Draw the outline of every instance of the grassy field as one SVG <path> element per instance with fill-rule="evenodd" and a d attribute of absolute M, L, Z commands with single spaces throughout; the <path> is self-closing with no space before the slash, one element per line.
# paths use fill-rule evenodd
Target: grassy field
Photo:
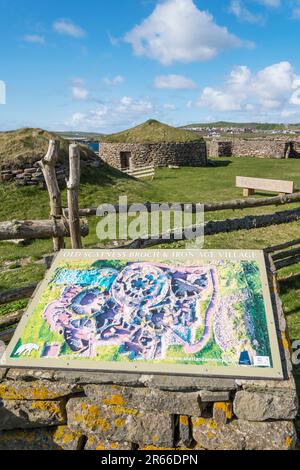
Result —
<path fill-rule="evenodd" d="M 127 195 L 129 202 L 201 202 L 222 201 L 241 197 L 241 190 L 235 187 L 235 176 L 241 175 L 291 179 L 295 181 L 297 187 L 300 188 L 300 160 L 264 160 L 248 158 L 215 159 L 215 166 L 204 168 L 158 169 L 154 181 L 136 181 L 112 169 L 93 170 L 83 178 L 80 193 L 80 207 L 97 206 L 102 203 L 117 203 L 119 195 Z M 39 261 L 44 254 L 52 251 L 52 240 L 35 240 L 25 247 L 21 247 L 6 243 L 0 243 L 0 291 L 24 285 L 42 279 L 45 267 Z M 260 249 L 273 244 L 299 237 L 300 222 L 284 225 L 205 237 L 205 248 L 237 248 Z M 49 218 L 48 196 L 45 190 L 29 187 L 20 188 L 0 184 L 0 195 L 1 201 L 0 220 Z M 300 302 L 299 298 L 300 282 L 297 277 L 281 292 L 289 323 L 292 339 L 300 338 Z M 268 213 L 298 206 L 294 204 L 278 208 L 270 207 L 231 211 L 225 211 L 206 214 L 206 219 L 211 220 L 242 217 L 249 214 Z M 101 246 L 101 242 L 97 239 L 95 230 L 98 218 L 89 217 L 90 233 L 84 240 L 85 247 Z M 27 303 L 23 301 L 0 307 L 0 314 L 5 314 Z M 281 278 L 300 272 L 300 265 L 280 271 Z M 63 191 L 63 201 L 66 205 L 66 192 Z M 184 243 L 176 243 L 175 247 L 180 247 Z"/>
<path fill-rule="evenodd" d="M 96 169 L 83 177 L 80 192 L 80 204 L 81 208 L 96 206 L 103 203 L 117 203 L 120 195 L 127 195 L 129 202 L 203 202 L 222 201 L 241 197 L 241 190 L 234 187 L 236 175 L 295 180 L 297 188 L 300 188 L 300 160 L 264 160 L 248 158 L 215 159 L 215 166 L 204 168 L 158 169 L 154 181 L 136 181 L 112 169 Z M 52 240 L 37 240 L 26 246 L 22 247 L 0 242 L 0 291 L 22 286 L 42 279 L 45 269 L 40 257 L 52 250 Z M 205 248 L 232 248 L 261 249 L 271 245 L 299 238 L 300 222 L 283 225 L 211 236 L 205 238 Z M 18 188 L 0 184 L 0 220 L 49 218 L 48 194 L 45 190 L 29 187 Z M 280 270 L 280 277 L 286 279 L 291 276 L 290 281 L 284 283 L 281 291 L 281 295 L 289 327 L 290 336 L 292 340 L 300 339 L 300 264 Z M 206 214 L 206 220 L 212 220 L 241 217 L 251 214 L 271 213 L 277 210 L 283 210 L 298 206 L 296 204 L 285 206 L 218 212 Z M 85 247 L 103 246 L 96 236 L 97 217 L 89 217 L 90 233 L 84 240 Z M 0 316 L 27 306 L 27 301 L 22 300 L 0 307 Z M 300 367 L 294 370 L 300 387 Z M 178 243 L 167 247 L 180 247 L 184 243 Z M 63 203 L 66 204 L 66 192 L 63 191 Z"/>

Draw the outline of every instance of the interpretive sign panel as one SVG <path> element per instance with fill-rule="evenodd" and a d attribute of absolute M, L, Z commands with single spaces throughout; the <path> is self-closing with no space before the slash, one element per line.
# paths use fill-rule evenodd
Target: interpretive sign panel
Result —
<path fill-rule="evenodd" d="M 223 250 L 65 250 L 60 252 L 18 327 L 14 337 L 1 360 L 1 366 L 17 367 L 73 369 L 157 373 L 265 378 L 283 378 L 280 355 L 264 257 L 261 251 Z"/>

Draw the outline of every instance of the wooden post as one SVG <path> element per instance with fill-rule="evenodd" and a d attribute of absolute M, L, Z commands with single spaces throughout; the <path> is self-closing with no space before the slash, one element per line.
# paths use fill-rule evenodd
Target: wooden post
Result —
<path fill-rule="evenodd" d="M 63 214 L 60 189 L 57 180 L 55 166 L 58 159 L 59 154 L 60 142 L 55 140 L 50 140 L 49 145 L 48 151 L 44 158 L 39 162 L 39 164 L 42 170 L 49 195 L 50 202 L 51 216 L 55 222 L 61 218 Z M 64 238 L 59 236 L 53 238 L 54 251 L 57 252 L 64 248 Z"/>
<path fill-rule="evenodd" d="M 253 195 L 254 195 L 255 191 L 254 189 L 244 188 L 243 191 L 243 196 L 245 197 L 249 197 Z"/>
<path fill-rule="evenodd" d="M 81 249 L 82 245 L 80 229 L 80 221 L 78 199 L 78 195 L 80 183 L 80 150 L 79 146 L 75 144 L 71 144 L 69 148 L 69 180 L 67 181 L 68 199 L 68 211 L 69 223 L 72 247 L 74 249 Z"/>

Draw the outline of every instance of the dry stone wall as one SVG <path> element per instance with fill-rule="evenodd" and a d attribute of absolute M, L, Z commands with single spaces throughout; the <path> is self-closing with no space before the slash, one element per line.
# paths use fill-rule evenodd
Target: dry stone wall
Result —
<path fill-rule="evenodd" d="M 156 167 L 181 166 L 205 166 L 207 163 L 207 154 L 206 143 L 202 141 L 195 141 L 197 142 L 175 143 L 137 144 L 123 144 L 101 143 L 100 148 L 100 155 L 103 160 L 110 165 L 121 170 L 121 152 L 131 152 L 131 169 L 153 165 Z"/>
<path fill-rule="evenodd" d="M 285 381 L 259 380 L 241 380 L 229 378 L 178 377 L 174 376 L 110 373 L 92 373 L 50 370 L 0 370 L 0 450 L 9 449 L 121 450 L 191 449 L 223 450 L 286 450 L 294 448 L 296 441 L 294 421 L 298 408 L 297 394 L 291 366 L 289 344 L 286 334 L 286 324 L 277 290 L 276 278 L 269 269 L 273 307 L 277 315 L 277 325 L 286 377 Z"/>
<path fill-rule="evenodd" d="M 7 183 L 13 183 L 19 186 L 36 186 L 41 185 L 45 186 L 43 174 L 39 166 L 38 161 L 34 163 L 24 163 L 21 165 L 17 165 L 12 166 L 8 165 L 2 165 L 0 168 L 0 182 Z M 57 179 L 60 185 L 64 185 L 69 173 L 67 165 L 62 164 L 58 164 L 56 167 L 56 171 Z M 102 163 L 100 159 L 96 159 L 92 160 L 86 160 L 81 163 L 82 169 L 90 167 L 99 167 Z"/>
<path fill-rule="evenodd" d="M 174 449 L 290 449 L 294 447 L 296 439 L 294 423 L 298 404 L 293 379 L 282 384 L 274 383 L 265 391 L 263 383 L 253 382 L 249 390 L 246 382 L 227 379 L 211 379 L 95 373 L 85 374 L 50 372 L 40 372 L 38 377 L 34 371 L 9 370 L 0 382 L 0 450 L 11 449 L 36 449 L 95 450 Z"/>
<path fill-rule="evenodd" d="M 283 139 L 276 138 L 242 139 L 236 138 L 234 139 L 220 139 L 207 141 L 208 153 L 209 157 L 247 157 L 270 158 L 275 158 L 279 159 L 288 158 L 300 158 L 300 140 Z"/>

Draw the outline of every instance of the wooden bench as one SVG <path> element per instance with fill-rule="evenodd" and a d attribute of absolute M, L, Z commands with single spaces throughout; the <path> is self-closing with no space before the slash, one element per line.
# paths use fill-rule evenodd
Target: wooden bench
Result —
<path fill-rule="evenodd" d="M 292 194 L 294 191 L 294 182 L 291 181 L 281 180 L 266 179 L 260 178 L 244 177 L 238 176 L 236 179 L 236 187 L 243 189 L 243 193 L 244 197 L 248 197 L 254 194 L 256 190 L 262 191 L 266 191 L 278 193 L 280 195 Z"/>
<path fill-rule="evenodd" d="M 141 167 L 133 169 L 121 170 L 125 173 L 135 178 L 141 179 L 142 178 L 150 177 L 153 179 L 155 175 L 155 170 L 154 166 L 144 166 L 146 167 Z"/>

